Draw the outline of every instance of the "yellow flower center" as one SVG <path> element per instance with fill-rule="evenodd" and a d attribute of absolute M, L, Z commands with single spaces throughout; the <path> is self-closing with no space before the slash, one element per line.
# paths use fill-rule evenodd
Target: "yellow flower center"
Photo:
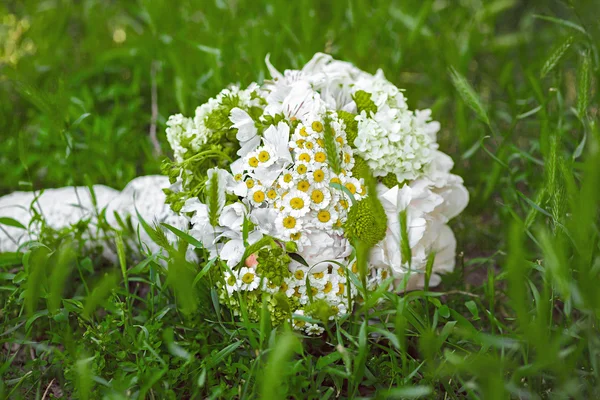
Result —
<path fill-rule="evenodd" d="M 245 284 L 249 284 L 253 282 L 255 277 L 256 276 L 252 273 L 248 272 L 243 275 L 242 280 Z"/>
<path fill-rule="evenodd" d="M 322 123 L 318 121 L 314 121 L 311 126 L 314 131 L 318 132 L 322 132 L 323 130 L 323 125 Z"/>
<path fill-rule="evenodd" d="M 318 220 L 323 223 L 329 222 L 331 218 L 330 212 L 326 210 L 321 210 L 317 215 Z"/>
<path fill-rule="evenodd" d="M 306 180 L 301 180 L 298 184 L 297 186 L 298 190 L 305 192 L 310 188 L 310 183 Z"/>
<path fill-rule="evenodd" d="M 301 236 L 301 232 L 296 232 L 298 233 L 294 233 L 290 235 L 290 238 L 293 240 L 299 240 Z"/>
<path fill-rule="evenodd" d="M 293 176 L 290 174 L 288 173 L 284 175 L 283 180 L 286 183 L 288 183 L 292 181 L 293 180 Z"/>
<path fill-rule="evenodd" d="M 344 209 L 348 209 L 349 205 L 347 200 L 342 199 L 339 203 L 340 203 L 340 204 Z"/>
<path fill-rule="evenodd" d="M 267 193 L 267 197 L 272 200 L 276 198 L 277 197 L 277 193 L 274 189 L 270 189 Z"/>
<path fill-rule="evenodd" d="M 304 137 L 307 137 L 308 135 L 308 134 L 305 127 L 302 127 L 300 130 L 299 134 Z"/>
<path fill-rule="evenodd" d="M 324 140 L 320 138 L 316 140 L 318 145 L 322 147 L 324 147 Z"/>
<path fill-rule="evenodd" d="M 317 294 L 318 294 L 318 289 L 314 287 L 311 287 L 311 292 L 313 296 Z"/>
<path fill-rule="evenodd" d="M 338 286 L 338 292 L 335 294 L 339 295 L 343 295 L 345 290 L 345 285 L 343 283 L 339 283 Z"/>
<path fill-rule="evenodd" d="M 295 197 L 290 200 L 290 205 L 293 209 L 298 210 L 302 209 L 304 206 L 304 201 L 302 198 L 298 197 Z"/>
<path fill-rule="evenodd" d="M 314 145 L 312 142 L 306 142 L 305 144 L 305 148 L 310 150 L 313 149 Z"/>
<path fill-rule="evenodd" d="M 259 160 L 255 157 L 251 157 L 248 162 L 248 164 L 252 167 L 257 167 L 259 163 Z"/>
<path fill-rule="evenodd" d="M 265 196 L 264 192 L 259 190 L 260 191 L 256 191 L 253 195 L 253 200 L 258 203 L 263 202 L 265 198 Z"/>
<path fill-rule="evenodd" d="M 287 291 L 289 286 L 288 286 L 284 281 L 280 287 L 280 292 L 284 292 Z"/>
<path fill-rule="evenodd" d="M 330 182 L 333 183 L 341 184 L 341 180 L 337 177 L 333 177 L 335 178 L 332 178 Z"/>
<path fill-rule="evenodd" d="M 236 282 L 236 277 L 232 275 L 230 275 L 227 280 L 227 284 L 230 286 L 234 286 Z"/>
<path fill-rule="evenodd" d="M 236 174 L 234 177 L 235 181 L 239 181 L 237 182 L 241 181 L 242 177 L 242 174 Z"/>
<path fill-rule="evenodd" d="M 296 225 L 296 220 L 295 218 L 291 216 L 288 216 L 283 219 L 283 224 L 285 228 L 290 229 L 294 228 Z"/>
<path fill-rule="evenodd" d="M 316 272 L 318 273 L 314 273 L 313 276 L 317 279 L 322 279 L 324 276 L 324 272 Z"/>
<path fill-rule="evenodd" d="M 303 148 L 304 146 L 305 141 L 304 139 L 300 139 L 296 141 L 296 145 L 300 148 Z"/>
<path fill-rule="evenodd" d="M 342 136 L 337 136 L 335 140 L 341 145 L 345 144 L 344 143 L 344 140 Z"/>
<path fill-rule="evenodd" d="M 313 178 L 315 182 L 319 183 L 323 181 L 325 177 L 325 174 L 322 169 L 321 171 L 319 168 L 319 170 L 315 170 L 313 173 Z"/>
<path fill-rule="evenodd" d="M 296 279 L 300 280 L 304 279 L 304 271 L 299 269 L 295 271 L 294 276 Z"/>
<path fill-rule="evenodd" d="M 341 277 L 345 276 L 345 271 L 343 267 L 341 267 L 337 270 L 338 274 L 338 275 L 343 276 Z"/>
<path fill-rule="evenodd" d="M 351 155 L 348 153 L 344 153 L 344 162 L 346 163 L 350 163 L 351 159 Z"/>
<path fill-rule="evenodd" d="M 358 271 L 358 266 L 357 262 L 354 262 L 352 265 L 351 269 L 353 273 L 357 273 Z"/>
<path fill-rule="evenodd" d="M 299 155 L 299 160 L 305 162 L 310 162 L 311 158 L 309 154 L 305 153 L 303 153 Z"/>
<path fill-rule="evenodd" d="M 320 162 L 325 162 L 326 158 L 326 154 L 323 152 L 317 152 L 314 157 L 315 157 L 315 161 Z"/>
<path fill-rule="evenodd" d="M 331 291 L 333 287 L 333 286 L 331 282 L 327 282 L 324 287 L 323 292 L 327 294 L 327 293 L 331 292 Z"/>
<path fill-rule="evenodd" d="M 248 179 L 246 182 L 246 187 L 250 189 L 254 187 L 254 181 L 252 179 Z"/>
<path fill-rule="evenodd" d="M 324 200 L 324 195 L 322 191 L 320 190 L 314 190 L 311 194 L 311 200 L 316 203 L 319 204 Z"/>
<path fill-rule="evenodd" d="M 299 174 L 303 174 L 306 173 L 307 169 L 306 165 L 302 164 L 299 164 L 296 169 L 296 170 Z"/>
<path fill-rule="evenodd" d="M 345 187 L 349 190 L 351 194 L 355 194 L 356 192 L 356 187 L 353 183 L 349 182 L 345 184 Z"/>
<path fill-rule="evenodd" d="M 261 162 L 266 162 L 270 159 L 270 155 L 266 150 L 265 152 L 264 150 L 259 153 L 258 158 Z"/>
<path fill-rule="evenodd" d="M 333 306 L 332 305 L 331 310 L 334 314 L 338 314 L 339 312 L 339 307 L 335 306 Z"/>

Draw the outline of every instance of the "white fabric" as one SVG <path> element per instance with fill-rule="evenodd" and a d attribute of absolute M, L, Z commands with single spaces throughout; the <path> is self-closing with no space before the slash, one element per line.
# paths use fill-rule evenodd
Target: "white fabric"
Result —
<path fill-rule="evenodd" d="M 115 229 L 121 229 L 115 213 L 125 222 L 130 216 L 132 226 L 137 235 L 138 230 L 144 251 L 159 252 L 161 248 L 153 242 L 140 225 L 136 213 L 136 209 L 145 221 L 152 225 L 154 223 L 166 223 L 184 231 L 188 230 L 188 219 L 173 212 L 165 202 L 165 196 L 162 189 L 170 186 L 168 178 L 161 176 L 143 176 L 132 180 L 122 192 L 102 185 L 94 185 L 93 189 L 96 199 L 95 207 L 88 187 L 67 187 L 34 192 L 16 192 L 0 198 L 0 252 L 16 252 L 29 242 L 38 238 L 42 227 L 42 221 L 54 230 L 60 230 L 89 219 L 90 223 L 85 235 L 94 245 L 100 240 L 97 225 L 97 216 L 105 209 L 107 223 Z M 1 217 L 7 217 L 17 221 L 26 227 L 26 230 L 2 223 Z M 112 246 L 104 246 L 104 256 L 115 260 L 116 255 Z M 168 232 L 167 237 L 174 241 L 176 236 Z M 35 217 L 39 214 L 40 218 Z"/>

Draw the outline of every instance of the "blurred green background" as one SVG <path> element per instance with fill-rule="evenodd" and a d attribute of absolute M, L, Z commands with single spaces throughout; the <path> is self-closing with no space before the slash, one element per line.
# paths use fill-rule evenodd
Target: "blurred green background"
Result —
<path fill-rule="evenodd" d="M 527 75 L 537 76 L 553 46 L 577 30 L 537 18 L 535 14 L 571 18 L 577 13 L 569 4 L 556 1 L 476 0 L 315 2 L 311 1 L 105 1 L 27 0 L 2 2 L 0 9 L 0 154 L 0 194 L 28 187 L 40 188 L 94 182 L 121 188 L 134 176 L 159 172 L 160 158 L 155 156 L 149 133 L 152 120 L 152 86 L 156 86 L 157 128 L 161 156 L 170 154 L 164 136 L 165 119 L 174 112 L 188 114 L 231 81 L 245 85 L 265 77 L 264 57 L 270 52 L 273 64 L 280 69 L 301 67 L 315 52 L 326 51 L 372 73 L 381 67 L 390 81 L 407 90 L 410 106 L 431 109 L 444 128 L 440 135 L 442 147 L 458 161 L 458 168 L 472 187 L 488 177 L 479 173 L 490 165 L 480 165 L 478 173 L 466 173 L 477 160 L 460 162 L 460 156 L 487 132 L 458 99 L 447 70 L 452 66 L 474 83 L 499 125 L 512 126 L 514 117 L 534 107 Z M 522 121 L 514 133 L 528 149 L 540 134 L 536 122 Z M 597 28 L 595 18 L 580 8 L 579 17 L 590 17 L 591 32 Z M 565 101 L 572 101 L 569 91 L 565 93 Z"/>

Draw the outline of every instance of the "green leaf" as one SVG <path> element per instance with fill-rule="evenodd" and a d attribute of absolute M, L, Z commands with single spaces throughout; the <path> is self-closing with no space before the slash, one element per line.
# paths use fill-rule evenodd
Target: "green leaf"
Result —
<path fill-rule="evenodd" d="M 574 36 L 570 36 L 556 48 L 554 50 L 545 62 L 541 70 L 540 76 L 543 78 L 550 72 L 551 72 L 574 42 Z"/>
<path fill-rule="evenodd" d="M 161 225 L 173 233 L 178 237 L 187 243 L 199 249 L 200 249 L 204 248 L 203 244 L 198 240 L 187 233 L 184 232 L 170 225 L 165 223 L 161 223 Z"/>
<path fill-rule="evenodd" d="M 262 379 L 261 398 L 266 400 L 287 398 L 284 383 L 287 376 L 286 372 L 290 373 L 290 368 L 286 365 L 296 349 L 300 344 L 297 338 L 290 332 L 285 332 L 276 340 L 274 345 L 269 352 L 269 356 Z"/>
<path fill-rule="evenodd" d="M 86 297 L 82 313 L 84 317 L 89 319 L 94 311 L 104 303 L 107 298 L 109 297 L 113 290 L 117 288 L 119 281 L 118 275 L 115 273 L 110 274 L 105 274 L 98 284 L 94 288 L 90 294 Z"/>
<path fill-rule="evenodd" d="M 429 397 L 433 392 L 432 388 L 428 386 L 404 386 L 406 387 L 395 388 L 390 390 L 385 393 L 384 398 L 391 399 L 416 399 L 425 397 Z"/>
<path fill-rule="evenodd" d="M 467 106 L 472 109 L 479 118 L 489 126 L 490 126 L 490 121 L 487 112 L 478 95 L 469 83 L 465 77 L 452 67 L 451 66 L 450 72 L 452 83 Z"/>
<path fill-rule="evenodd" d="M 340 157 L 339 152 L 335 138 L 335 133 L 328 118 L 325 118 L 325 122 L 323 130 L 324 147 L 327 159 L 328 166 L 330 166 L 334 173 L 339 174 L 341 171 L 341 161 Z"/>
<path fill-rule="evenodd" d="M 15 252 L 7 252 L 5 253 L 0 253 L 0 268 L 2 267 L 15 266 L 22 264 L 23 257 L 23 253 Z"/>
<path fill-rule="evenodd" d="M 27 229 L 25 226 L 16 220 L 12 218 L 8 217 L 0 217 L 0 224 L 17 228 L 25 230 Z"/>
<path fill-rule="evenodd" d="M 52 271 L 49 280 L 48 308 L 52 314 L 57 313 L 63 298 L 63 294 L 66 283 L 75 265 L 75 261 L 76 255 L 73 243 L 69 242 L 66 242 L 53 254 L 50 260 L 52 263 Z"/>
<path fill-rule="evenodd" d="M 50 255 L 50 251 L 45 247 L 39 247 L 34 248 L 25 254 L 23 257 L 24 272 L 28 274 L 26 283 L 24 297 L 25 295 L 25 308 L 28 315 L 32 315 L 35 310 L 36 310 L 39 299 L 44 290 L 44 280 L 46 276 L 47 270 L 48 259 Z"/>
<path fill-rule="evenodd" d="M 578 76 L 577 111 L 578 117 L 582 120 L 586 117 L 588 105 L 589 105 L 590 81 L 590 57 L 589 52 L 586 51 L 582 56 L 578 70 Z M 586 143 L 583 140 L 582 143 Z"/>

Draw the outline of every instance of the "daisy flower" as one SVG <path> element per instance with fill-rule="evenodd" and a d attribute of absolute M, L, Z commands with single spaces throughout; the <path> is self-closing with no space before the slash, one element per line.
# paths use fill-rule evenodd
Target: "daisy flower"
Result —
<path fill-rule="evenodd" d="M 254 269 L 246 267 L 242 267 L 239 272 L 238 276 L 238 280 L 239 288 L 244 291 L 252 291 L 259 287 L 260 279 L 256 274 L 256 272 Z"/>
<path fill-rule="evenodd" d="M 303 191 L 295 189 L 292 189 L 283 199 L 283 206 L 286 213 L 293 217 L 298 218 L 303 216 L 307 214 L 310 210 L 310 198 L 308 194 Z"/>

